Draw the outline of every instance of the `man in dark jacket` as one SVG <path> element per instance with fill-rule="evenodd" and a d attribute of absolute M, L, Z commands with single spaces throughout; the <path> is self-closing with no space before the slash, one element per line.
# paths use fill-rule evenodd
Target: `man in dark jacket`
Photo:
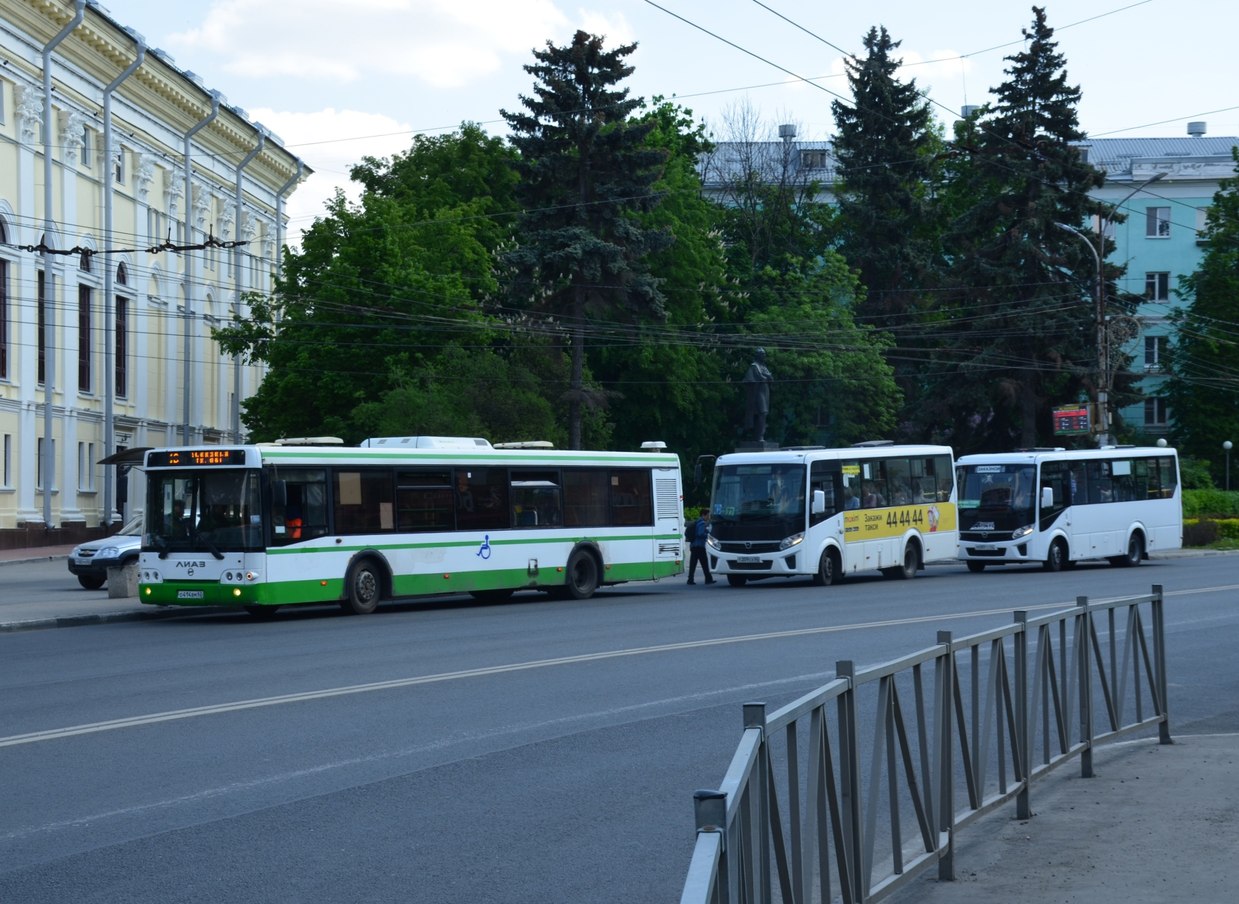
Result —
<path fill-rule="evenodd" d="M 709 567 L 706 553 L 707 541 L 710 530 L 710 514 L 708 510 L 703 512 L 696 520 L 694 533 L 690 545 L 690 559 L 687 584 L 695 584 L 694 576 L 697 566 L 700 562 L 706 585 L 714 583 Z"/>

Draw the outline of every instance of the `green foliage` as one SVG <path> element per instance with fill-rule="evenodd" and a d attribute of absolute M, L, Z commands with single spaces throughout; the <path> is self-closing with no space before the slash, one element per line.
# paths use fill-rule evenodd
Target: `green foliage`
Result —
<path fill-rule="evenodd" d="M 895 78 L 902 61 L 890 56 L 900 45 L 882 28 L 872 28 L 864 39 L 866 58 L 845 60 L 854 103 L 831 102 L 838 133 L 833 143 L 841 182 L 834 187 L 840 216 L 841 251 L 851 266 L 857 269 L 867 293 L 858 308 L 863 320 L 888 327 L 911 325 L 902 316 L 916 308 L 920 295 L 933 287 L 942 262 L 939 257 L 941 227 L 932 194 L 937 178 L 937 160 L 946 147 L 936 131 L 929 103 L 912 80 L 905 83 Z M 903 332 L 910 345 L 915 329 Z"/>
<path fill-rule="evenodd" d="M 1234 326 L 1239 320 L 1239 175 L 1222 182 L 1209 209 L 1204 238 L 1208 241 L 1198 269 L 1182 280 L 1180 294 L 1188 304 L 1172 315 L 1176 323 L 1176 338 L 1168 356 L 1170 373 L 1166 392 L 1177 444 L 1185 454 L 1213 460 L 1217 464 L 1214 474 L 1218 483 L 1224 479 L 1224 457 L 1220 447 L 1223 440 L 1239 441 L 1239 375 L 1234 364 L 1238 359 Z M 1231 150 L 1239 173 L 1239 147 Z"/>
<path fill-rule="evenodd" d="M 498 291 L 493 254 L 508 238 L 508 227 L 490 214 L 513 210 L 511 151 L 468 125 L 458 134 L 433 139 L 415 138 L 413 149 L 389 163 L 366 159 L 353 173 L 368 189 L 354 206 L 339 193 L 305 234 L 300 252 L 287 254 L 284 272 L 271 299 L 250 299 L 250 314 L 213 333 L 225 352 L 268 365 L 269 370 L 257 393 L 246 402 L 243 419 L 255 440 L 334 432 L 352 443 L 370 434 L 371 418 L 359 420 L 356 411 L 435 368 L 434 359 L 450 345 L 487 347 L 496 339 L 498 324 L 486 312 L 486 301 Z"/>
<path fill-rule="evenodd" d="M 506 254 L 513 300 L 560 320 L 570 337 L 571 371 L 567 394 L 570 448 L 581 448 L 585 411 L 605 407 L 606 397 L 590 389 L 585 380 L 587 339 L 598 323 L 638 321 L 663 314 L 663 297 L 656 279 L 649 272 L 646 257 L 671 243 L 671 234 L 645 225 L 637 214 L 654 208 L 660 198 L 652 188 L 661 175 L 667 152 L 646 142 L 654 122 L 629 118 L 642 103 L 615 87 L 634 70 L 624 61 L 636 48 L 635 43 L 604 51 L 603 39 L 578 30 L 570 45 L 533 52 L 536 62 L 523 68 L 536 79 L 534 97 L 521 96 L 524 112 L 501 111 L 512 131 L 511 144 L 519 153 L 521 224 L 518 245 Z"/>
<path fill-rule="evenodd" d="M 1180 456 L 1180 478 L 1184 489 L 1212 489 L 1215 485 L 1211 475 L 1210 464 L 1207 460 Z"/>
<path fill-rule="evenodd" d="M 661 440 L 693 461 L 700 452 L 713 452 L 732 440 L 729 423 L 718 415 L 732 400 L 723 369 L 727 362 L 712 337 L 715 324 L 727 317 L 723 300 L 727 278 L 722 246 L 716 230 L 722 210 L 703 195 L 696 159 L 709 147 L 701 126 L 692 121 L 691 112 L 658 99 L 646 119 L 654 124 L 646 140 L 653 146 L 663 148 L 668 155 L 662 178 L 653 186 L 663 200 L 655 209 L 640 215 L 646 227 L 674 234 L 677 242 L 648 256 L 649 272 L 659 280 L 665 315 L 646 314 L 631 328 L 618 332 L 610 342 L 597 343 L 589 353 L 594 376 L 607 388 L 608 412 L 613 422 L 616 448 L 637 448 L 644 440 Z"/>
<path fill-rule="evenodd" d="M 1200 517 L 1205 516 L 1218 517 L 1239 516 L 1239 492 L 1214 489 L 1186 489 L 1182 492 L 1184 517 Z"/>
<path fill-rule="evenodd" d="M 939 379 L 927 397 L 958 399 L 928 414 L 939 424 L 949 424 L 949 437 L 959 452 L 1038 445 L 1051 436 L 1053 406 L 1076 399 L 1096 370 L 1093 291 L 1097 260 L 1084 239 L 1059 226 L 1079 224 L 1102 209 L 1087 193 L 1101 185 L 1104 174 L 1084 161 L 1073 143 L 1084 138 L 1076 123 L 1080 89 L 1067 85 L 1065 67 L 1042 9 L 1034 7 L 1034 21 L 1022 51 L 1009 58 L 1008 79 L 996 88 L 997 101 L 957 131 L 956 147 L 964 153 L 950 163 L 953 176 L 945 202 L 955 216 L 946 244 L 953 261 L 950 282 L 960 290 L 944 294 L 938 313 Z"/>
<path fill-rule="evenodd" d="M 851 312 L 857 289 L 856 279 L 838 254 L 827 251 L 815 262 L 788 260 L 780 271 L 768 268 L 755 276 L 748 287 L 753 309 L 748 322 L 753 345 L 761 345 L 768 350 L 768 364 L 774 376 L 766 439 L 786 445 L 822 444 L 844 445 L 863 440 L 891 437 L 901 399 L 892 371 L 882 355 L 885 340 L 870 328 L 856 325 Z M 736 410 L 743 410 L 743 399 L 737 399 Z"/>

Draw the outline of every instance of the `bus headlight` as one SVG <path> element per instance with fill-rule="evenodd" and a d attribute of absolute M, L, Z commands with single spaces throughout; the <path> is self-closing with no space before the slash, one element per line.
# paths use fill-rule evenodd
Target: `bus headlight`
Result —
<path fill-rule="evenodd" d="M 803 532 L 789 536 L 783 539 L 779 546 L 779 550 L 782 551 L 796 546 L 803 542 L 804 536 Z"/>
<path fill-rule="evenodd" d="M 715 549 L 721 549 L 721 546 L 719 542 L 712 533 L 706 537 L 706 541 L 707 545 Z"/>
<path fill-rule="evenodd" d="M 1034 532 L 1034 526 L 1030 525 L 1026 525 L 1017 529 L 1012 532 L 1012 540 L 1018 540 L 1028 536 Z"/>

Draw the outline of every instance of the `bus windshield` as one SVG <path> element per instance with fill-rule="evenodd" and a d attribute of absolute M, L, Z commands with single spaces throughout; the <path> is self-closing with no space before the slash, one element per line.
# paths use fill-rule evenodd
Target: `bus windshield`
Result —
<path fill-rule="evenodd" d="M 805 506 L 805 466 L 799 463 L 756 463 L 727 465 L 716 468 L 714 479 L 712 516 L 716 531 L 719 524 L 775 520 L 803 521 Z"/>
<path fill-rule="evenodd" d="M 148 503 L 147 530 L 144 547 L 164 553 L 171 551 L 206 551 L 217 555 L 225 550 L 254 550 L 263 548 L 263 538 L 258 471 L 243 469 L 212 469 L 199 471 L 152 472 L 148 476 Z"/>
<path fill-rule="evenodd" d="M 959 467 L 958 482 L 958 504 L 961 529 L 1002 530 L 1030 524 L 1034 521 L 1035 491 L 1035 468 L 1032 464 L 1021 463 L 1017 464 L 982 464 Z"/>

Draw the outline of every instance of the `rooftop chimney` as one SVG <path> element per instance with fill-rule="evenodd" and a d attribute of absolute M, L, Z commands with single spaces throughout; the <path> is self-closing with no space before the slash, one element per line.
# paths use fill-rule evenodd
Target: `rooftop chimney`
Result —
<path fill-rule="evenodd" d="M 1207 123 L 1204 121 L 1192 121 L 1187 123 L 1187 131 L 1190 136 L 1197 138 L 1205 136 Z"/>
<path fill-rule="evenodd" d="M 778 135 L 784 142 L 788 142 L 795 138 L 797 133 L 796 126 L 792 124 L 783 124 L 778 126 Z"/>

